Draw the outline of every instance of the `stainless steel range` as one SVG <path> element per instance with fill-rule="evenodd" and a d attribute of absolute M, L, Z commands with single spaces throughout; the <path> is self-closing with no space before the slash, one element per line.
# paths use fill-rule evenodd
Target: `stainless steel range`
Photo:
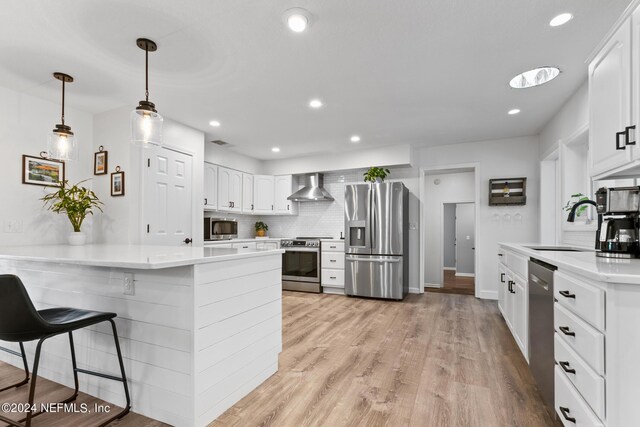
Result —
<path fill-rule="evenodd" d="M 282 285 L 284 290 L 288 290 L 319 293 L 322 291 L 321 285 L 320 274 L 321 269 L 320 242 L 324 237 L 298 237 L 294 239 L 281 241 L 281 246 L 285 251 L 282 256 Z"/>

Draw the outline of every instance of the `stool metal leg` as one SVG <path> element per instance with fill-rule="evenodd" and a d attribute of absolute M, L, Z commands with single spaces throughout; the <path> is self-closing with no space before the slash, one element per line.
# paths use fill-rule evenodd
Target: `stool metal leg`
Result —
<path fill-rule="evenodd" d="M 75 385 L 74 394 L 71 400 L 74 400 L 78 395 L 79 389 L 78 370 L 76 360 L 75 349 L 72 330 L 69 333 L 69 340 L 70 348 L 72 363 L 74 379 L 74 387 Z"/>
<path fill-rule="evenodd" d="M 35 388 L 37 377 L 41 348 L 44 341 L 47 337 L 44 337 L 39 340 L 37 344 L 35 356 L 34 361 L 32 376 L 29 393 L 29 401 L 28 399 L 29 406 L 29 410 L 27 414 L 26 419 L 25 426 L 30 427 L 32 418 L 34 415 L 31 409 L 33 407 L 35 396 Z"/>
<path fill-rule="evenodd" d="M 19 343 L 20 349 L 20 353 L 0 346 L 0 349 L 11 354 L 22 357 L 22 359 L 25 372 L 25 378 L 19 382 L 5 387 L 0 390 L 0 392 L 10 389 L 15 387 L 16 388 L 28 383 L 29 379 L 29 373 L 28 364 L 25 351 L 24 346 L 22 342 Z"/>

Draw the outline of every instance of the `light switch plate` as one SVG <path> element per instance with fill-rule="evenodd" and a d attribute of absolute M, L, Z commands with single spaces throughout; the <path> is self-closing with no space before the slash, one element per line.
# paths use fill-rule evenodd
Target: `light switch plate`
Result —
<path fill-rule="evenodd" d="M 131 295 L 131 296 L 135 295 L 135 284 L 134 280 L 133 275 L 132 273 L 124 273 L 123 278 L 123 294 L 126 295 Z"/>
<path fill-rule="evenodd" d="M 13 220 L 5 220 L 4 223 L 4 232 L 7 233 L 22 233 L 23 231 L 23 221 L 19 219 L 15 219 Z"/>

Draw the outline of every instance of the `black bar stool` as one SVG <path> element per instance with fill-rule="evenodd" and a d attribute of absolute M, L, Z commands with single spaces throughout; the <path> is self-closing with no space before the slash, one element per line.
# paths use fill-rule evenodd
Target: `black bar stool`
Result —
<path fill-rule="evenodd" d="M 114 313 L 100 312 L 71 308 L 54 308 L 36 311 L 29 296 L 20 279 L 14 275 L 0 275 L 0 340 L 20 343 L 20 353 L 0 346 L 0 349 L 22 357 L 26 376 L 22 381 L 1 389 L 1 391 L 26 384 L 29 380 L 29 372 L 23 342 L 38 340 L 37 344 L 29 393 L 29 407 L 33 407 L 35 394 L 35 387 L 42 344 L 46 339 L 68 332 L 75 387 L 73 395 L 59 403 L 68 403 L 76 399 L 78 392 L 78 373 L 87 374 L 122 382 L 126 399 L 126 404 L 124 410 L 99 425 L 105 426 L 115 420 L 124 417 L 130 410 L 130 398 L 120 346 L 115 323 L 112 319 L 118 316 Z M 72 331 L 107 321 L 111 323 L 120 369 L 120 377 L 77 368 L 75 351 Z M 42 412 L 28 412 L 25 418 L 17 422 L 0 415 L 0 420 L 16 427 L 30 427 L 32 418 Z"/>

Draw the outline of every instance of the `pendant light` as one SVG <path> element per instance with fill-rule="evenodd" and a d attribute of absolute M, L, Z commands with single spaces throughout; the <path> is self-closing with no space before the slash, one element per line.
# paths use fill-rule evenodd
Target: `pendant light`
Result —
<path fill-rule="evenodd" d="M 55 128 L 49 136 L 48 140 L 47 151 L 50 158 L 61 160 L 77 160 L 78 154 L 74 134 L 71 130 L 70 126 L 65 125 L 65 118 L 64 114 L 65 108 L 65 84 L 73 82 L 73 77 L 56 71 L 53 75 L 56 79 L 62 82 L 62 102 L 61 123 L 55 125 Z"/>
<path fill-rule="evenodd" d="M 139 48 L 145 51 L 145 100 L 140 101 L 138 105 L 131 115 L 132 135 L 132 143 L 145 146 L 150 144 L 153 145 L 162 145 L 162 133 L 163 117 L 155 110 L 155 104 L 149 101 L 148 78 L 148 58 L 149 52 L 153 52 L 157 50 L 157 46 L 155 42 L 145 38 L 140 38 L 135 42 Z"/>

